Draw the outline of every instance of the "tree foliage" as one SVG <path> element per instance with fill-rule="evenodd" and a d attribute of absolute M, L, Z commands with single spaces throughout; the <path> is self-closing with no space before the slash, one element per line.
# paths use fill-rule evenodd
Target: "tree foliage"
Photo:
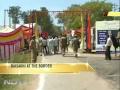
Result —
<path fill-rule="evenodd" d="M 60 31 L 56 32 L 58 31 L 55 31 L 59 29 L 55 27 L 57 26 L 54 26 L 53 22 L 49 13 L 46 7 L 41 7 L 40 10 L 33 10 L 29 12 L 27 11 L 28 12 L 24 11 L 22 12 L 21 17 L 25 24 L 26 23 L 36 23 L 41 26 L 41 28 L 43 32 L 47 32 L 51 35 L 52 35 L 59 32 Z"/>
<path fill-rule="evenodd" d="M 29 12 L 30 11 L 23 11 L 21 14 L 21 19 L 23 20 L 24 24 L 29 23 L 29 18 L 28 20 Z"/>
<path fill-rule="evenodd" d="M 63 12 L 64 13 L 60 13 L 56 16 L 59 18 L 59 23 L 63 23 L 68 29 L 73 29 L 80 28 L 81 26 L 81 22 L 82 24 L 81 19 L 81 14 L 83 17 L 85 21 L 85 19 L 87 14 L 89 14 L 91 17 L 91 23 L 93 27 L 95 23 L 95 21 L 108 20 L 112 20 L 113 18 L 111 17 L 103 16 L 103 12 L 106 11 L 112 11 L 112 3 L 107 3 L 109 2 L 100 1 L 102 2 L 88 2 L 82 5 L 73 5 L 67 8 L 68 9 Z"/>
<path fill-rule="evenodd" d="M 8 11 L 9 17 L 13 18 L 12 19 L 12 23 L 14 24 L 19 23 L 19 19 L 21 12 L 20 8 L 22 7 L 18 6 L 12 6 L 10 7 L 9 8 L 9 13 Z"/>

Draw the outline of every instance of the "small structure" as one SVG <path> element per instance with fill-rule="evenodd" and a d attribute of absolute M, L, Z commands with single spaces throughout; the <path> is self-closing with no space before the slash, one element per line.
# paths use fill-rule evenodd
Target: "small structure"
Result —
<path fill-rule="evenodd" d="M 96 21 L 96 27 L 95 25 L 96 35 L 95 39 L 97 40 L 95 40 L 96 46 L 96 51 L 100 52 L 98 51 L 102 52 L 100 51 L 105 51 L 105 48 L 104 47 L 107 40 L 107 35 L 111 34 L 116 37 L 117 37 L 117 34 L 120 28 L 120 21 L 118 20 L 115 20 L 111 21 Z M 112 46 L 111 50 L 114 51 L 114 49 Z"/>
<path fill-rule="evenodd" d="M 19 52 L 22 47 L 23 49 L 24 44 L 23 37 L 23 33 L 19 30 L 15 30 L 11 28 L 7 27 L 0 30 L 0 59 L 4 60 L 5 59 L 11 59 L 9 58 L 15 54 L 13 53 Z"/>

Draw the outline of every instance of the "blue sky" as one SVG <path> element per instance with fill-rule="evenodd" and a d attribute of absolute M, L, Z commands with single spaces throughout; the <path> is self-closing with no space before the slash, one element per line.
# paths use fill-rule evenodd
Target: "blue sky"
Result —
<path fill-rule="evenodd" d="M 28 10 L 32 9 L 30 10 L 37 9 L 38 9 L 39 11 L 40 7 L 47 7 L 48 10 L 61 10 L 61 11 L 66 9 L 68 7 L 72 5 L 73 4 L 82 4 L 88 1 L 91 1 L 89 0 L 0 0 L 0 25 L 3 25 L 4 15 L 4 10 L 9 8 L 11 6 L 20 6 L 21 8 L 21 10 Z M 115 2 L 115 3 L 119 1 L 120 0 L 106 0 L 110 2 Z"/>

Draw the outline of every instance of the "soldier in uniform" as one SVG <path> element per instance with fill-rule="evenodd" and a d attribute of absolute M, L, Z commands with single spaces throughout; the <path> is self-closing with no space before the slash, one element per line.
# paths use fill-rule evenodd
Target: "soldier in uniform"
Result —
<path fill-rule="evenodd" d="M 58 53 L 58 51 L 59 41 L 57 36 L 55 36 L 53 40 L 54 52 L 54 54 Z"/>
<path fill-rule="evenodd" d="M 43 37 L 42 42 L 43 50 L 41 51 L 45 54 L 48 54 L 47 42 L 47 38 L 45 37 Z"/>
<path fill-rule="evenodd" d="M 73 50 L 75 54 L 75 57 L 79 56 L 77 55 L 78 51 L 78 48 L 80 48 L 80 42 L 77 36 L 78 35 L 75 35 L 73 40 L 72 47 L 73 45 Z"/>
<path fill-rule="evenodd" d="M 62 54 L 64 57 L 65 53 L 67 46 L 67 39 L 66 35 L 62 35 L 62 36 L 60 41 Z"/>
<path fill-rule="evenodd" d="M 29 45 L 31 50 L 31 56 L 32 62 L 36 62 L 37 60 L 38 52 L 37 47 L 37 43 L 35 39 L 35 36 L 33 35 Z"/>

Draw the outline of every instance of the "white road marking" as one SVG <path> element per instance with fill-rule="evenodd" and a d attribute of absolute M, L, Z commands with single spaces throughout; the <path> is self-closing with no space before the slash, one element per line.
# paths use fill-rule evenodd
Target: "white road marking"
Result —
<path fill-rule="evenodd" d="M 46 75 L 44 74 L 40 74 L 38 80 L 39 78 L 38 88 L 35 90 L 44 90 L 45 80 Z M 45 59 L 44 55 L 42 55 L 42 59 L 41 61 L 42 63 Z"/>
<path fill-rule="evenodd" d="M 45 74 L 40 74 L 39 77 L 39 81 L 37 90 L 43 90 L 45 82 Z"/>

